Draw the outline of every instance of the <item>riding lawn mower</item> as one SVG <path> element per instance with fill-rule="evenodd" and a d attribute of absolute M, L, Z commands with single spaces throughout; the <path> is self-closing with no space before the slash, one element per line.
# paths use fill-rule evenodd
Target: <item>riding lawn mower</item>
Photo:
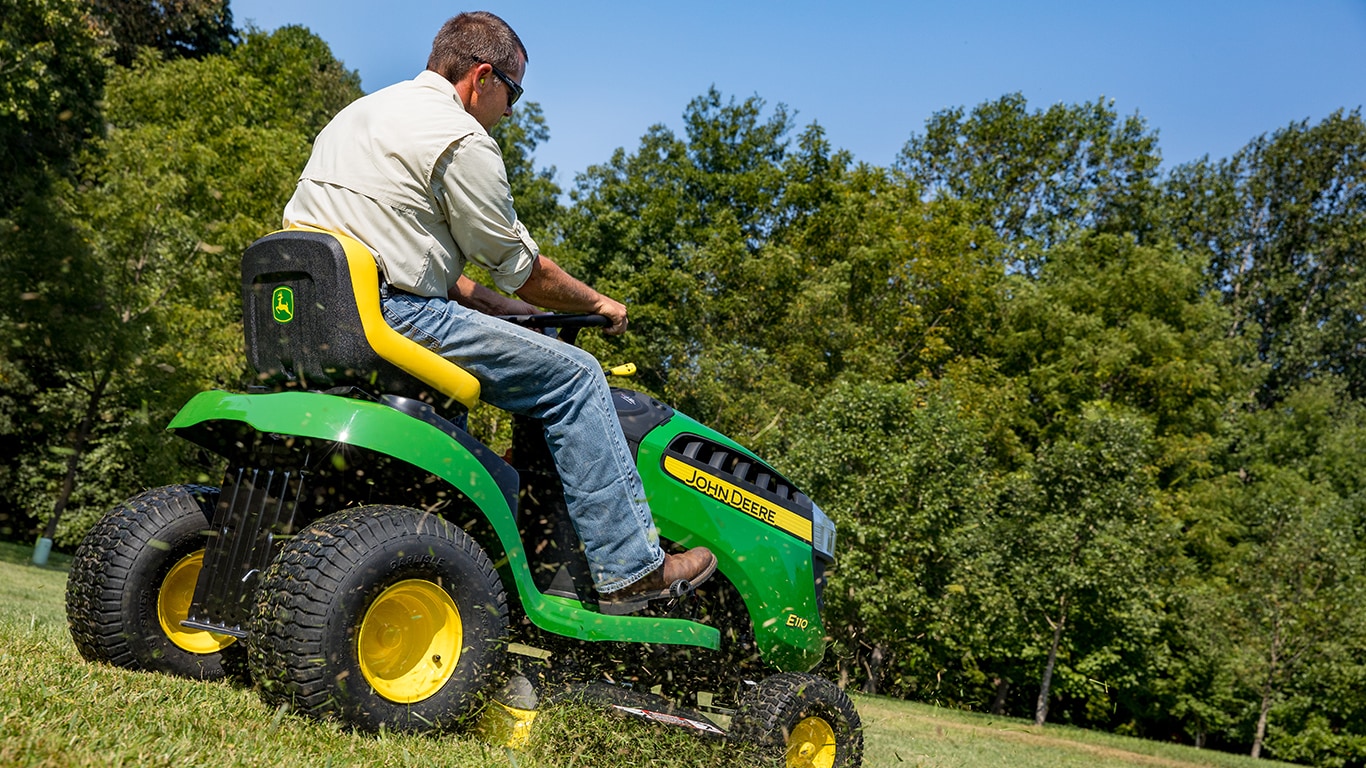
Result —
<path fill-rule="evenodd" d="M 369 730 L 441 731 L 466 727 L 493 711 L 510 715 L 523 738 L 536 704 L 574 691 L 621 713 L 757 746 L 776 766 L 859 766 L 862 759 L 862 724 L 851 700 L 829 680 L 811 673 L 826 652 L 821 595 L 835 554 L 836 528 L 819 506 L 746 448 L 647 394 L 613 387 L 613 399 L 665 549 L 707 546 L 718 558 L 717 574 L 704 584 L 674 583 L 672 597 L 631 616 L 601 611 L 539 422 L 516 416 L 510 450 L 502 457 L 464 430 L 465 413 L 479 401 L 478 380 L 387 326 L 380 315 L 379 278 L 372 254 L 355 240 L 315 230 L 283 230 L 256 241 L 242 257 L 246 355 L 260 379 L 245 392 L 205 391 L 189 400 L 168 429 L 211 454 L 225 470 L 218 487 L 185 484 L 144 491 L 109 511 L 89 532 L 76 553 L 65 597 L 70 631 L 85 660 L 184 676 L 249 680 L 266 702 Z M 505 318 L 573 342 L 580 328 L 607 324 L 596 315 L 533 315 Z"/>

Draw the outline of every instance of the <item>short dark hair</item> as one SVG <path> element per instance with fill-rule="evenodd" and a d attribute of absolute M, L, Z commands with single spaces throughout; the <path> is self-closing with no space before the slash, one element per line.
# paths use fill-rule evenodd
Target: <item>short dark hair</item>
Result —
<path fill-rule="evenodd" d="M 516 70 L 519 52 L 523 61 L 530 60 L 520 39 L 508 24 L 499 17 L 487 11 L 460 13 L 445 22 L 434 39 L 427 67 L 454 82 L 479 63 L 487 63 L 505 72 Z"/>

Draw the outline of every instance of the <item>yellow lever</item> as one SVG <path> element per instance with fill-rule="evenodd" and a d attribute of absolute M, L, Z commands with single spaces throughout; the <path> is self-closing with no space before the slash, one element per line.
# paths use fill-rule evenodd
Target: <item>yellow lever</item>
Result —
<path fill-rule="evenodd" d="M 608 368 L 607 373 L 612 376 L 627 377 L 634 375 L 637 369 L 635 363 L 627 363 Z"/>

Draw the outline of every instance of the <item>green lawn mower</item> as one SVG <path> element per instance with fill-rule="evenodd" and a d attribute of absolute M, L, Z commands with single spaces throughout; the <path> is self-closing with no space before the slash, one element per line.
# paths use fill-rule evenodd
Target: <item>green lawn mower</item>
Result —
<path fill-rule="evenodd" d="M 849 698 L 830 681 L 811 673 L 826 651 L 821 604 L 826 569 L 834 563 L 835 527 L 821 509 L 774 469 L 735 442 L 645 394 L 614 387 L 613 398 L 665 548 L 706 546 L 718 556 L 717 574 L 704 585 L 676 584 L 676 598 L 624 617 L 601 612 L 539 423 L 517 418 L 508 455 L 499 456 L 463 430 L 465 410 L 478 402 L 479 384 L 471 375 L 389 328 L 381 318 L 377 270 L 369 251 L 353 240 L 322 232 L 289 229 L 260 239 L 244 253 L 242 273 L 246 350 L 262 384 L 245 392 L 208 391 L 189 400 L 168 428 L 227 463 L 221 486 L 182 485 L 147 490 L 109 511 L 79 545 L 65 598 L 72 637 L 85 660 L 185 676 L 251 680 L 267 702 L 365 729 L 440 730 L 470 726 L 494 712 L 512 718 L 514 736 L 524 735 L 538 702 L 573 694 L 631 715 L 755 745 L 779 766 L 859 766 L 862 756 L 861 720 Z M 555 330 L 570 344 L 581 327 L 606 324 L 600 316 L 535 315 L 508 320 Z"/>

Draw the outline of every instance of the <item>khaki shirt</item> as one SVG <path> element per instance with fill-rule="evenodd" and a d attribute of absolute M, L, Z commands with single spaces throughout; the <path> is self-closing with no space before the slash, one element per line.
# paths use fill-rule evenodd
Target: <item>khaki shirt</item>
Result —
<path fill-rule="evenodd" d="M 498 145 L 464 108 L 452 85 L 438 73 L 425 71 L 416 77 L 368 95 L 347 106 L 322 130 L 283 217 L 285 226 L 304 226 L 347 234 L 370 249 L 387 281 L 399 289 L 422 296 L 446 296 L 469 260 L 489 270 L 496 285 L 508 293 L 519 289 L 529 276 L 540 249 L 515 214 L 505 166 Z"/>

